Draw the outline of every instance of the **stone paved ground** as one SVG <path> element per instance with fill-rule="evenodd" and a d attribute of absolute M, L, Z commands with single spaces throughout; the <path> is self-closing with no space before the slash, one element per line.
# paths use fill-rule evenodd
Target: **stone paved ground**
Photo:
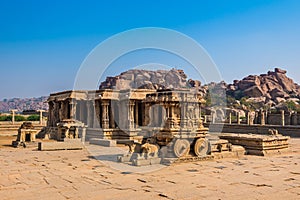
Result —
<path fill-rule="evenodd" d="M 92 158 L 87 150 L 79 151 L 54 151 L 42 152 L 29 149 L 17 149 L 6 147 L 0 149 L 0 199 L 79 199 L 252 199 L 300 199 L 300 139 L 291 139 L 292 150 L 290 154 L 268 157 L 261 157 L 249 156 L 239 159 L 226 159 L 222 160 L 175 164 L 150 173 L 142 174 L 121 172 L 108 167 L 99 161 Z"/>

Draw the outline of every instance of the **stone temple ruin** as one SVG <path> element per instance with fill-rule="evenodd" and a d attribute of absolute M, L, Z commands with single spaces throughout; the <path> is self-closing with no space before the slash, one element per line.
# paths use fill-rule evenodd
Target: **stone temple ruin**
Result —
<path fill-rule="evenodd" d="M 127 145 L 129 150 L 127 154 L 118 157 L 118 161 L 130 163 L 136 165 L 144 165 L 180 160 L 197 160 L 228 157 L 238 157 L 244 154 L 267 155 L 278 152 L 282 152 L 288 149 L 288 143 L 289 137 L 283 136 L 272 130 L 266 135 L 255 135 L 247 130 L 258 129 L 253 124 L 249 112 L 247 118 L 247 125 L 240 124 L 239 116 L 237 116 L 237 125 L 232 124 L 231 116 L 227 125 L 223 123 L 223 118 L 217 119 L 218 112 L 211 112 L 211 116 L 202 116 L 201 111 L 205 102 L 204 97 L 205 92 L 199 87 L 202 83 L 191 80 L 186 80 L 187 77 L 182 70 L 173 69 L 169 71 L 160 70 L 156 71 L 136 70 L 130 70 L 115 77 L 109 77 L 100 85 L 99 90 L 91 91 L 84 90 L 80 91 L 67 91 L 51 94 L 48 100 L 49 108 L 47 126 L 41 135 L 42 137 L 57 140 L 57 144 L 44 143 L 39 145 L 39 149 L 63 149 L 82 148 L 82 143 L 86 142 L 104 146 L 110 146 Z M 233 127 L 241 127 L 246 134 L 233 133 L 229 134 L 220 134 L 221 128 L 216 134 L 212 133 L 220 126 L 228 130 Z M 270 114 L 267 119 L 260 117 L 261 125 L 266 121 L 270 121 Z"/>
<path fill-rule="evenodd" d="M 68 91 L 51 94 L 48 100 L 49 106 L 49 115 L 46 130 L 45 128 L 44 137 L 61 141 L 68 141 L 81 138 L 82 142 L 88 141 L 92 144 L 108 145 L 127 145 L 129 148 L 129 153 L 118 157 L 119 162 L 126 162 L 136 165 L 144 165 L 161 163 L 167 160 L 198 160 L 214 158 L 233 157 L 239 157 L 247 152 L 259 155 L 265 155 L 262 148 L 265 144 L 264 140 L 257 137 L 243 135 L 244 140 L 234 138 L 234 135 L 220 137 L 208 135 L 208 129 L 203 126 L 201 111 L 201 106 L 204 102 L 203 97 L 192 89 L 164 89 L 160 90 L 152 89 L 137 89 L 123 90 L 101 89 L 96 91 Z M 273 149 L 283 149 L 288 148 L 288 137 L 284 137 L 279 140 L 273 139 L 270 143 L 279 143 L 273 147 Z M 248 143 L 242 142 L 251 138 L 256 143 L 261 139 L 260 146 L 249 147 Z M 41 149 L 44 144 L 40 144 Z"/>
<path fill-rule="evenodd" d="M 24 122 L 20 127 L 18 130 L 17 140 L 12 142 L 12 146 L 15 147 L 21 146 L 26 147 L 26 145 L 34 143 L 36 140 L 36 138 L 37 130 L 35 130 L 32 123 L 30 122 Z"/>

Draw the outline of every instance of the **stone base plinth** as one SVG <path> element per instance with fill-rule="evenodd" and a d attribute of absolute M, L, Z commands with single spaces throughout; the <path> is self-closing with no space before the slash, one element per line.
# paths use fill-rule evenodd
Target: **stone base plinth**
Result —
<path fill-rule="evenodd" d="M 257 155 L 262 156 L 286 152 L 289 146 L 289 141 L 290 137 L 288 136 L 276 135 L 267 135 L 247 134 L 223 134 L 219 136 L 220 138 L 228 140 L 231 144 L 239 145 L 243 146 L 246 150 L 246 153 L 252 155 Z"/>

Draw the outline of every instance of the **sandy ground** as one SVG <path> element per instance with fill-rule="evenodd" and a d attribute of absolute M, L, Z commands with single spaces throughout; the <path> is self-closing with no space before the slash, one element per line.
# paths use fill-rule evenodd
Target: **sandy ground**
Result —
<path fill-rule="evenodd" d="M 149 173 L 136 173 L 122 172 L 109 167 L 104 163 L 92 157 L 87 149 L 80 151 L 37 151 L 33 149 L 17 149 L 6 146 L 0 147 L 0 199 L 102 199 L 225 199 L 300 199 L 300 139 L 291 139 L 291 153 L 269 157 L 246 156 L 239 159 L 225 159 L 221 160 L 174 164 Z M 2 145 L 10 142 L 4 142 L 2 136 Z"/>

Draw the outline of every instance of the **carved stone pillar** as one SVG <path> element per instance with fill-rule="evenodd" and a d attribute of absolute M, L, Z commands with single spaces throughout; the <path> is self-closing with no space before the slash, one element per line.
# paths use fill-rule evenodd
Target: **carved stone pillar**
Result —
<path fill-rule="evenodd" d="M 216 116 L 214 115 L 216 115 L 214 110 L 213 112 L 212 110 L 211 114 L 212 120 L 213 125 L 215 122 L 215 120 Z"/>
<path fill-rule="evenodd" d="M 53 109 L 53 114 L 52 123 L 52 127 L 56 127 L 56 125 L 59 121 L 59 102 L 55 101 L 54 100 Z"/>
<path fill-rule="evenodd" d="M 134 108 L 135 114 L 134 112 L 135 118 L 135 123 L 136 129 L 138 127 L 139 123 L 138 124 L 139 120 L 139 115 L 138 102 L 135 104 L 135 110 Z"/>
<path fill-rule="evenodd" d="M 118 112 L 118 125 L 121 130 L 123 129 L 127 129 L 128 127 L 128 110 L 126 101 L 122 100 L 124 101 L 120 101 L 119 104 L 118 109 L 119 107 Z"/>
<path fill-rule="evenodd" d="M 144 106 L 145 106 L 144 118 L 143 125 L 144 126 L 145 126 L 149 125 L 150 119 L 149 115 L 150 117 L 150 105 L 147 103 L 146 102 Z"/>
<path fill-rule="evenodd" d="M 87 111 L 87 126 L 91 128 L 93 127 L 94 118 L 94 114 L 92 105 L 93 105 L 91 101 L 87 101 L 86 103 Z"/>
<path fill-rule="evenodd" d="M 109 111 L 109 124 L 110 128 L 115 128 L 115 109 L 116 105 L 114 103 L 115 106 L 112 105 L 112 101 L 111 104 Z"/>
<path fill-rule="evenodd" d="M 79 108 L 80 108 L 80 112 L 79 119 L 80 121 L 86 123 L 84 124 L 88 123 L 85 121 L 87 120 L 85 111 L 84 102 L 82 101 L 80 101 Z"/>
<path fill-rule="evenodd" d="M 103 101 L 101 102 L 102 114 L 102 129 L 108 129 L 109 127 L 109 120 L 108 111 L 108 107 L 109 103 L 105 101 Z"/>
<path fill-rule="evenodd" d="M 160 111 L 161 117 L 160 127 L 164 127 L 167 117 L 166 109 L 164 107 L 160 107 Z"/>
<path fill-rule="evenodd" d="M 162 120 L 161 110 L 162 110 L 160 105 L 156 105 L 158 106 L 155 106 L 155 122 L 156 120 L 155 124 L 157 127 L 161 125 L 161 120 L 162 122 L 161 118 Z"/>
<path fill-rule="evenodd" d="M 76 115 L 76 109 L 77 103 L 75 99 L 71 99 L 69 102 L 70 108 L 70 119 L 75 119 Z"/>
<path fill-rule="evenodd" d="M 232 124 L 232 113 L 230 111 L 229 116 L 229 124 Z"/>
<path fill-rule="evenodd" d="M 250 114 L 251 114 L 249 110 L 247 113 L 247 125 L 250 125 L 251 124 L 250 120 L 251 120 Z"/>
<path fill-rule="evenodd" d="M 184 102 L 181 102 L 181 113 L 180 118 L 181 116 L 180 120 L 182 129 L 183 128 L 186 128 L 187 126 L 187 118 L 188 118 L 187 116 L 188 112 L 187 114 L 188 108 L 187 110 L 188 105 L 186 101 L 182 101 Z"/>
<path fill-rule="evenodd" d="M 81 135 L 80 139 L 81 137 L 81 141 L 84 145 L 85 144 L 86 136 L 86 126 L 83 126 L 81 129 Z"/>
<path fill-rule="evenodd" d="M 11 110 L 12 114 L 12 124 L 15 124 L 15 112 L 19 111 L 17 109 L 13 109 Z"/>
<path fill-rule="evenodd" d="M 100 108 L 99 103 L 96 99 L 95 101 L 93 101 L 94 114 L 93 121 L 94 119 L 93 124 L 93 128 L 99 128 L 100 122 Z"/>
<path fill-rule="evenodd" d="M 54 109 L 53 105 L 53 101 L 49 101 L 51 102 L 48 102 L 49 107 L 48 112 L 47 126 L 50 127 L 48 126 L 52 126 L 53 114 L 53 109 Z"/>
<path fill-rule="evenodd" d="M 131 129 L 134 129 L 134 107 L 135 103 L 133 101 L 129 101 L 128 106 L 128 115 L 129 127 L 127 128 Z"/>
<path fill-rule="evenodd" d="M 59 110 L 58 109 L 59 114 L 59 118 L 58 122 L 62 121 L 64 118 L 64 102 L 63 101 L 60 101 L 56 103 L 60 106 L 58 106 Z"/>
<path fill-rule="evenodd" d="M 281 110 L 281 125 L 284 126 L 285 126 L 285 114 L 284 110 Z"/>
<path fill-rule="evenodd" d="M 174 124 L 175 126 L 174 121 L 174 105 L 176 104 L 170 104 L 168 108 L 169 114 L 168 113 L 169 117 L 169 121 L 168 119 L 169 123 L 169 128 L 174 128 Z"/>
<path fill-rule="evenodd" d="M 237 112 L 237 124 L 240 124 L 240 112 Z"/>
<path fill-rule="evenodd" d="M 155 106 L 151 106 L 149 112 L 149 116 L 150 114 L 149 119 L 149 124 L 151 127 L 155 125 L 155 114 L 154 116 L 155 110 Z"/>
<path fill-rule="evenodd" d="M 40 119 L 41 120 L 39 121 L 41 126 L 43 123 L 43 112 L 45 112 L 45 110 L 37 110 L 39 113 Z M 49 114 L 49 116 L 50 116 L 50 115 Z"/>
<path fill-rule="evenodd" d="M 199 112 L 199 116 L 198 114 L 200 121 L 202 119 L 201 108 L 201 104 L 198 104 Z"/>

